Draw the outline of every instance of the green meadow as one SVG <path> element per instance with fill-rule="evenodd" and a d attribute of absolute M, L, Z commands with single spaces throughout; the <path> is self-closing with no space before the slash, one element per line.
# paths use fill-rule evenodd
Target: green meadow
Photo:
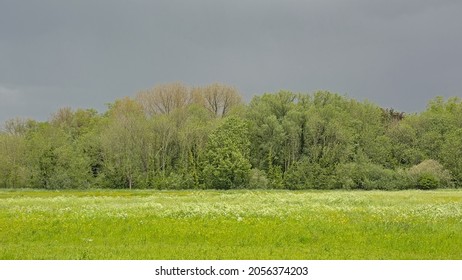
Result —
<path fill-rule="evenodd" d="M 84 190 L 54 191 L 26 190 L 0 190 L 0 259 L 201 259 L 462 259 L 462 190 L 409 191 L 250 191 L 246 190 L 226 191 L 172 191 Z"/>

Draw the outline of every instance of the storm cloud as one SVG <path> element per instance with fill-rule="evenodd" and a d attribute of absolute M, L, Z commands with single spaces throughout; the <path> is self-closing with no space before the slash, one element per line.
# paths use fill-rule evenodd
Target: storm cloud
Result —
<path fill-rule="evenodd" d="M 105 104 L 160 83 L 180 81 L 190 85 L 202 85 L 214 82 L 220 82 L 236 86 L 248 101 L 255 95 L 285 89 L 297 92 L 310 92 L 323 89 L 343 94 L 362 100 L 367 99 L 382 106 L 410 112 L 423 110 L 429 99 L 435 96 L 462 96 L 462 16 L 462 1 L 428 0 L 385 1 L 371 0 L 296 0 L 274 1 L 268 0 L 234 1 L 210 0 L 185 1 L 175 0 L 147 1 L 137 0 L 27 1 L 3 0 L 0 6 L 0 121 L 19 116 L 45 120 L 51 113 L 64 106 L 105 109 Z"/>

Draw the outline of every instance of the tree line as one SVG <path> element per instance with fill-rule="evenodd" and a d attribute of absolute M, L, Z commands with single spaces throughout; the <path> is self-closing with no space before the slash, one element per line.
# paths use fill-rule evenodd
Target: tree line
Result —
<path fill-rule="evenodd" d="M 179 82 L 157 86 L 109 104 L 106 112 L 100 113 L 93 109 L 81 109 L 61 108 L 45 122 L 15 118 L 5 122 L 0 133 L 0 188 L 37 188 L 54 189 L 77 188 L 232 189 L 245 188 L 298 189 L 402 189 L 417 188 L 424 189 L 462 187 L 462 101 L 457 97 L 446 99 L 437 97 L 430 101 L 425 111 L 413 115 L 382 108 L 367 101 L 362 102 L 338 94 L 322 91 L 309 94 L 283 91 L 255 96 L 248 104 L 244 103 L 238 91 L 233 86 L 214 84 L 201 87 L 189 87 Z"/>

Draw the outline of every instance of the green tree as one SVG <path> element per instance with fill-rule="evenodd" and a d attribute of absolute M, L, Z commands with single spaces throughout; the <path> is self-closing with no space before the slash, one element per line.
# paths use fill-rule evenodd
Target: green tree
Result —
<path fill-rule="evenodd" d="M 297 96 L 290 92 L 282 91 L 275 94 L 266 94 L 254 97 L 250 103 L 247 111 L 246 118 L 249 122 L 250 129 L 251 155 L 252 165 L 267 172 L 270 185 L 279 185 L 279 183 L 272 181 L 282 179 L 282 173 L 297 159 L 299 147 L 299 134 L 300 126 L 298 122 L 298 116 L 295 103 Z M 281 176 L 277 175 L 281 172 Z"/>
<path fill-rule="evenodd" d="M 179 154 L 178 163 L 175 168 L 177 172 L 181 173 L 183 180 L 183 188 L 200 188 L 200 166 L 204 156 L 207 146 L 208 138 L 210 133 L 214 128 L 216 120 L 212 118 L 206 109 L 196 104 L 194 104 L 187 108 L 186 112 L 187 117 L 180 127 L 178 132 L 179 150 Z"/>
<path fill-rule="evenodd" d="M 27 187 L 27 179 L 28 175 L 26 155 L 26 146 L 24 136 L 20 135 L 9 135 L 5 133 L 0 133 L 0 186 L 10 188 L 23 187 Z"/>
<path fill-rule="evenodd" d="M 207 151 L 204 159 L 202 176 L 204 184 L 207 188 L 229 189 L 248 187 L 251 166 L 249 159 L 249 150 L 250 144 L 248 138 L 248 125 L 244 120 L 234 117 L 229 117 L 214 131 L 211 133 L 207 147 Z"/>
<path fill-rule="evenodd" d="M 150 169 L 148 157 L 151 153 L 149 149 L 151 144 L 150 131 L 142 109 L 140 105 L 131 99 L 126 98 L 117 101 L 113 104 L 108 113 L 109 117 L 107 127 L 103 131 L 101 137 L 101 141 L 104 159 L 104 172 L 112 186 L 109 187 L 129 188 L 138 187 L 147 184 L 147 171 Z"/>
<path fill-rule="evenodd" d="M 453 131 L 448 134 L 442 147 L 442 161 L 445 167 L 450 171 L 452 175 L 455 180 L 456 186 L 461 187 L 462 185 L 462 128 Z"/>
<path fill-rule="evenodd" d="M 26 138 L 26 143 L 28 151 L 27 159 L 30 176 L 28 185 L 32 187 L 37 187 L 53 189 L 66 188 L 83 188 L 91 186 L 92 177 L 91 174 L 91 166 L 89 158 L 83 152 L 81 145 L 61 128 L 45 123 L 40 123 L 38 127 L 29 133 Z"/>

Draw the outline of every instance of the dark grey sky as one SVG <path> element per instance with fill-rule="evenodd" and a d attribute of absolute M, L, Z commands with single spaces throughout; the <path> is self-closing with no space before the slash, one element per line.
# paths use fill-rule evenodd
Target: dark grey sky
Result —
<path fill-rule="evenodd" d="M 0 121 L 19 116 L 44 120 L 60 107 L 93 108 L 103 111 L 106 103 L 161 83 L 180 81 L 190 85 L 204 85 L 215 81 L 235 85 L 249 101 L 253 95 L 282 89 L 307 92 L 323 89 L 347 95 L 361 100 L 367 99 L 382 106 L 410 112 L 423 110 L 428 100 L 435 96 L 462 96 L 462 0 L 279 0 L 244 0 L 240 1 L 218 0 L 151 0 L 85 0 L 73 1 L 51 0 L 0 0 Z"/>

